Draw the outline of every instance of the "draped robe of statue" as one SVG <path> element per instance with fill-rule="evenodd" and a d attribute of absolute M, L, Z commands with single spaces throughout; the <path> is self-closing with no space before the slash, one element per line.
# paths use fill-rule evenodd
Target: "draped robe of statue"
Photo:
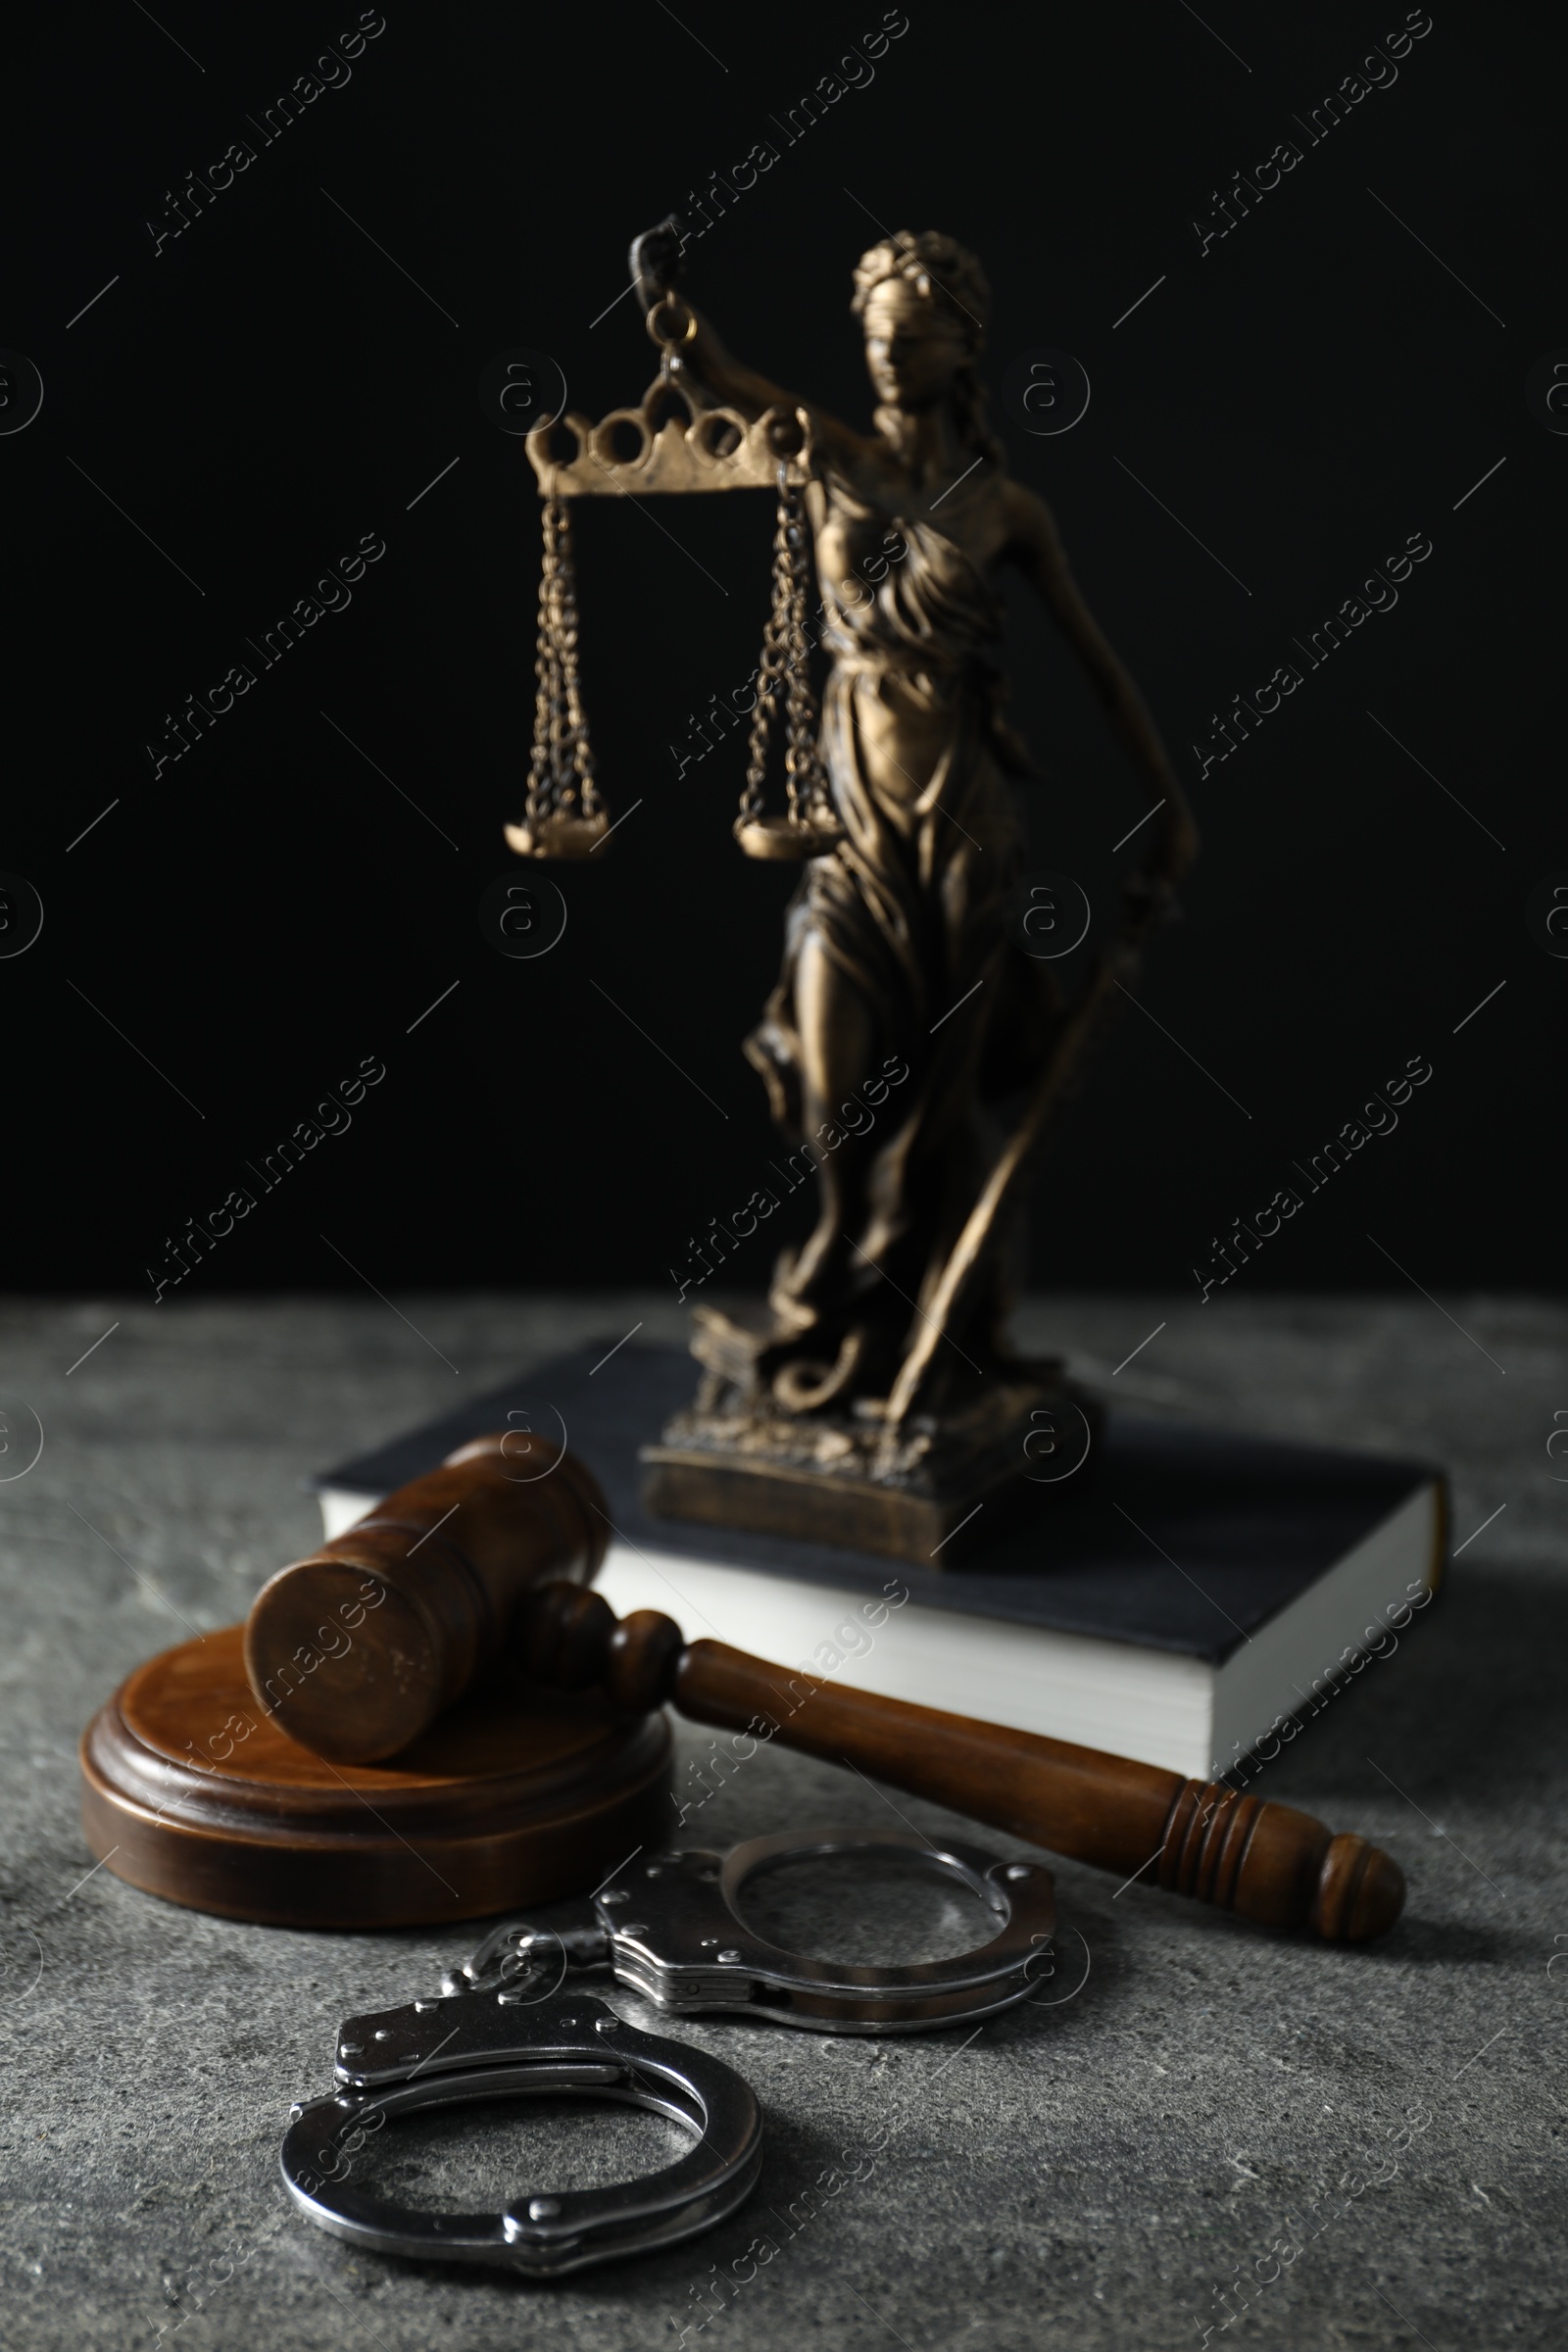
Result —
<path fill-rule="evenodd" d="M 774 1324 L 756 1368 L 785 1410 L 850 1409 L 858 1398 L 884 1397 L 1002 1138 L 997 1108 L 1031 1081 L 1050 1050 L 1061 1010 L 1050 974 L 1010 943 L 1004 926 L 1008 895 L 1021 867 L 1022 836 L 1009 776 L 1029 773 L 1025 752 L 1000 716 L 1004 683 L 988 657 L 1002 624 L 993 590 L 940 520 L 876 511 L 831 471 L 809 491 L 832 669 L 824 697 L 821 748 L 845 840 L 808 863 L 788 913 L 783 973 L 745 1050 L 767 1083 L 774 1116 L 795 1143 L 806 1138 L 818 1166 L 822 1213 L 808 1243 L 778 1259 L 771 1296 Z M 802 1037 L 802 964 L 812 942 L 828 966 L 827 1012 L 842 1008 L 849 1033 L 869 1035 L 865 1071 L 835 1070 L 851 1099 L 822 1101 L 808 1083 Z M 1006 1305 L 1006 1235 L 1000 1235 L 986 1273 L 940 1352 L 950 1393 L 1006 1362 L 1000 1330 Z M 971 504 L 996 495 L 1003 469 L 992 461 L 952 492 L 951 528 Z M 885 1071 L 903 1064 L 908 1075 L 881 1089 Z"/>

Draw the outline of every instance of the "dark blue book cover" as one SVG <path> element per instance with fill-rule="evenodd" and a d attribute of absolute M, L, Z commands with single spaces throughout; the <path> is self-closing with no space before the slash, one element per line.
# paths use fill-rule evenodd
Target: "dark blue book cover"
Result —
<path fill-rule="evenodd" d="M 1109 1409 L 1102 1439 L 1071 1481 L 1028 1489 L 1006 1523 L 953 1567 L 928 1567 L 788 1538 L 652 1517 L 642 1509 L 639 1450 L 693 1395 L 699 1368 L 683 1349 L 629 1344 L 608 1359 L 594 1347 L 555 1359 L 373 1450 L 312 1478 L 310 1488 L 381 1498 L 472 1438 L 509 1427 L 561 1437 L 601 1481 L 615 1533 L 636 1550 L 877 1594 L 895 1567 L 912 1601 L 928 1607 L 1180 1653 L 1219 1666 L 1439 1473 L 1417 1462 L 1214 1431 Z"/>

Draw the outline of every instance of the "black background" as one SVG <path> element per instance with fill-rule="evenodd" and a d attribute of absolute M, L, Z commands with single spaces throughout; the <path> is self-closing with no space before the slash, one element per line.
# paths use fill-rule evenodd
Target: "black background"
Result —
<path fill-rule="evenodd" d="M 169 1236 L 207 1211 L 366 1054 L 388 1076 L 180 1290 L 351 1285 L 322 1232 L 376 1284 L 655 1282 L 760 1182 L 776 1146 L 739 1041 L 773 979 L 790 871 L 748 864 L 730 843 L 740 747 L 674 775 L 690 712 L 748 675 L 767 607 L 766 499 L 578 502 L 586 694 L 612 816 L 643 803 L 589 870 L 563 870 L 567 933 L 540 962 L 507 961 L 481 939 L 475 913 L 522 804 L 530 715 L 539 507 L 523 450 L 480 414 L 478 375 L 509 345 L 553 353 L 589 415 L 639 396 L 654 355 L 622 287 L 627 239 L 767 138 L 780 160 L 692 250 L 688 285 L 745 358 L 863 423 L 870 405 L 848 303 L 853 263 L 883 226 L 942 226 L 980 253 L 995 290 L 987 380 L 1031 346 L 1075 352 L 1095 387 L 1084 422 L 1061 439 L 1031 439 L 994 406 L 1016 473 L 1051 500 L 1089 601 L 1149 699 L 1195 801 L 1204 851 L 1139 990 L 1119 1024 L 1037 1190 L 1035 1275 L 1055 1286 L 1184 1284 L 1235 1211 L 1247 1216 L 1413 1054 L 1435 1065 L 1395 1135 L 1371 1145 L 1272 1244 L 1256 1271 L 1273 1285 L 1396 1285 L 1369 1231 L 1426 1287 L 1559 1280 L 1547 1145 L 1561 1130 L 1563 965 L 1530 944 L 1522 907 L 1543 872 L 1567 865 L 1557 716 L 1562 477 L 1568 447 L 1531 420 L 1523 379 L 1568 333 L 1560 301 L 1562 31 L 1545 15 L 1437 4 L 1433 30 L 1237 231 L 1200 258 L 1191 220 L 1359 63 L 1401 7 L 1053 10 L 911 5 L 874 76 L 790 147 L 774 122 L 882 10 L 444 10 L 394 1 L 351 74 L 269 147 L 249 124 L 359 12 L 166 6 L 157 24 L 131 6 L 40 12 L 4 102 L 12 243 L 0 338 L 42 369 L 43 413 L 1 446 L 10 726 L 0 866 L 33 881 L 47 908 L 37 945 L 0 968 L 11 1121 L 8 1283 L 145 1290 Z M 1042 612 L 1010 596 L 1013 711 L 1044 772 L 1028 797 L 1035 861 L 1080 879 L 1104 932 L 1140 792 Z M 1199 781 L 1190 744 L 1415 531 L 1434 554 L 1237 757 Z M 353 594 L 156 782 L 145 746 L 368 531 L 388 546 Z M 239 137 L 258 160 L 156 259 L 145 221 Z"/>

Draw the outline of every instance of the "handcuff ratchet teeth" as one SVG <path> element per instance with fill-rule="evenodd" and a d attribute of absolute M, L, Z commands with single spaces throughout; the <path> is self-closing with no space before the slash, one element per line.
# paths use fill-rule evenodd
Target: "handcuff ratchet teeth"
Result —
<path fill-rule="evenodd" d="M 566 1977 L 598 1967 L 667 2014 L 739 2013 L 819 2032 L 881 2034 L 926 2030 L 991 2014 L 1028 1996 L 1049 1965 L 1054 1905 L 1051 1876 L 1036 1864 L 1009 1864 L 967 1844 L 831 1829 L 758 1838 L 724 1853 L 693 1849 L 634 1859 L 590 1898 L 541 1908 L 494 1928 L 436 1996 L 346 2021 L 338 2034 L 335 2094 L 294 2108 L 280 2155 L 284 2183 L 303 2215 L 334 2234 L 378 2253 L 496 2265 L 541 2279 L 667 2245 L 711 2227 L 742 2203 L 757 2181 L 762 2160 L 762 2113 L 745 2079 L 709 2052 L 644 2033 Z M 519 2194 L 494 2215 L 414 2211 L 353 2184 L 354 2159 L 388 2119 L 489 2100 L 555 2093 L 606 2099 L 656 2111 L 694 2133 L 695 2145 L 662 2171 L 606 2188 Z M 957 1958 L 897 1965 L 827 1962 L 775 1947 L 747 1925 L 739 1900 L 751 1881 L 789 1862 L 841 1857 L 909 1861 L 980 1898 L 998 1924 L 990 1941 Z"/>

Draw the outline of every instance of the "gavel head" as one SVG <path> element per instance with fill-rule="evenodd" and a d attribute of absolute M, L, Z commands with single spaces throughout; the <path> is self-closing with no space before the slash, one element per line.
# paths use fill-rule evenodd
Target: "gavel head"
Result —
<path fill-rule="evenodd" d="M 534 1586 L 556 1579 L 587 1586 L 603 1561 L 610 1526 L 601 1490 L 585 1467 L 550 1439 L 511 1432 L 476 1440 L 450 1455 L 438 1469 L 401 1489 L 345 1534 L 270 1578 L 252 1605 L 245 1632 L 245 1667 L 256 1699 L 292 1739 L 330 1761 L 373 1762 L 399 1752 L 503 1655 L 517 1605 Z"/>

